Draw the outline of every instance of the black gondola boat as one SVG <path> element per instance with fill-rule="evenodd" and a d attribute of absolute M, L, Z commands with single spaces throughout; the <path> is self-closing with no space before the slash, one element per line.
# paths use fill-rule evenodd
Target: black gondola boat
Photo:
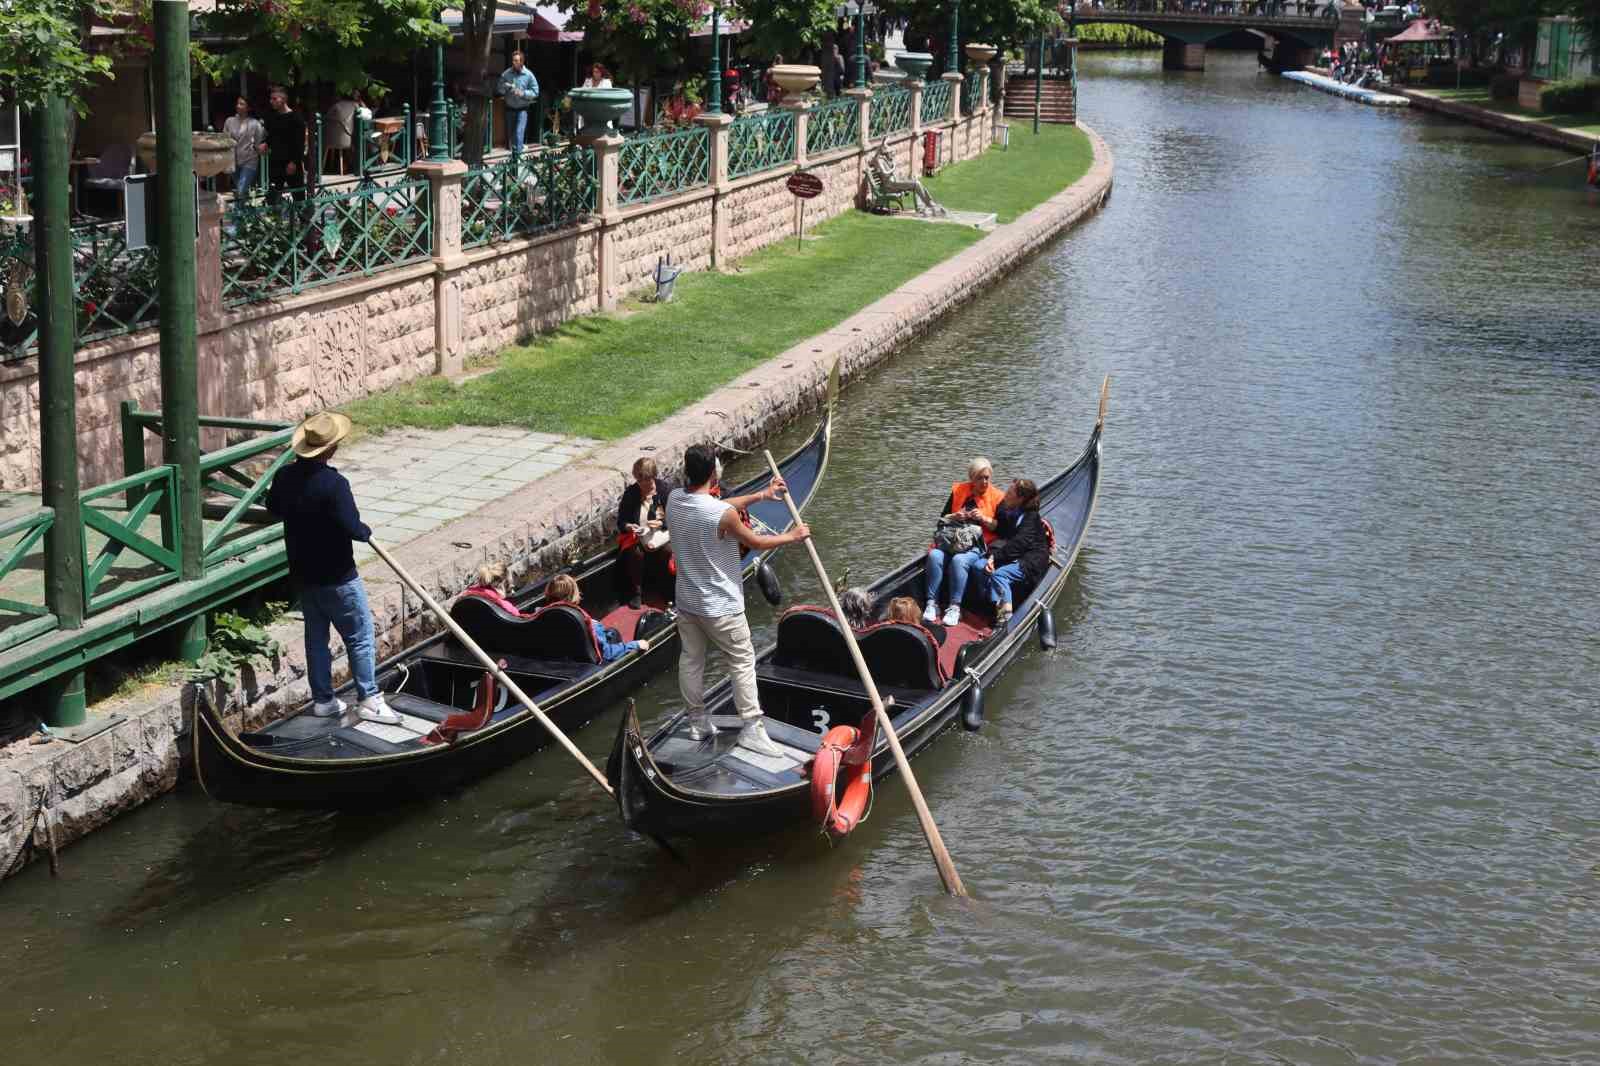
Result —
<path fill-rule="evenodd" d="M 736 836 L 818 821 L 810 770 L 830 725 L 861 723 L 866 734 L 871 708 L 835 617 L 825 609 L 797 607 L 780 618 L 776 643 L 758 655 L 758 686 L 770 736 L 784 752 L 783 758 L 764 756 L 737 745 L 739 720 L 733 713 L 730 682 L 725 681 L 708 695 L 707 705 L 720 730 L 713 741 L 696 741 L 688 735 L 687 714 L 679 711 L 646 740 L 632 706 L 622 720 L 606 768 L 623 820 L 630 828 L 658 839 L 683 836 Z M 1052 611 L 1084 541 L 1098 496 L 1106 394 L 1103 384 L 1098 419 L 1085 449 L 1072 465 L 1040 488 L 1040 511 L 1055 536 L 1049 567 L 1039 583 L 1017 603 L 1009 624 L 998 629 L 980 581 L 969 582 L 960 625 L 946 628 L 942 642 L 922 625 L 882 622 L 858 632 L 859 645 L 881 696 L 894 699 L 888 711 L 907 756 L 912 756 L 961 719 L 971 729 L 982 724 L 982 696 L 1035 632 L 1046 647 L 1054 644 Z M 925 602 L 924 554 L 870 586 L 880 605 L 897 595 Z M 871 731 L 871 779 L 879 779 L 896 769 L 886 738 Z"/>
<path fill-rule="evenodd" d="M 233 734 L 209 702 L 200 700 L 192 733 L 197 776 L 212 799 L 250 805 L 310 809 L 357 809 L 379 807 L 452 789 L 545 747 L 552 738 L 528 710 L 507 698 L 475 658 L 446 633 L 409 648 L 378 666 L 377 679 L 389 705 L 403 717 L 402 726 L 312 716 L 309 705 L 259 731 Z M 677 620 L 666 601 L 671 578 L 660 574 L 640 610 L 628 607 L 621 596 L 619 552 L 612 547 L 570 569 L 595 617 L 629 640 L 648 638 L 651 646 L 603 665 L 582 611 L 564 605 L 550 605 L 523 621 L 476 597 L 459 598 L 450 613 L 469 635 L 504 664 L 503 668 L 561 730 L 572 734 L 639 684 L 670 666 L 677 656 Z M 814 434 L 779 465 L 786 482 L 801 507 L 812 498 L 827 466 L 838 372 L 834 372 L 824 415 Z M 750 508 L 751 519 L 780 532 L 793 521 L 783 501 L 761 501 Z M 767 553 L 747 553 L 743 577 L 757 576 L 770 600 L 779 594 Z M 543 600 L 548 576 L 512 595 L 520 610 L 539 606 Z M 731 497 L 760 491 L 772 480 L 766 473 L 728 491 Z M 347 683 L 339 692 L 353 706 L 353 686 Z"/>

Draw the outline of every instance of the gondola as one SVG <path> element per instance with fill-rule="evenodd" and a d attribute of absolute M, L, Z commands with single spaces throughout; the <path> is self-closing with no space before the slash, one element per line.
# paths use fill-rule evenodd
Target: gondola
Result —
<path fill-rule="evenodd" d="M 854 826 L 837 811 L 849 801 L 870 803 L 871 783 L 896 769 L 886 738 L 873 729 L 870 703 L 831 610 L 795 606 L 779 619 L 776 642 L 758 656 L 758 687 L 769 733 L 783 755 L 764 756 L 737 745 L 738 725 L 727 680 L 708 695 L 708 708 L 720 730 L 714 739 L 697 741 L 689 736 L 686 712 L 678 712 L 647 739 L 631 706 L 621 722 L 606 768 L 623 820 L 630 828 L 656 838 L 714 836 L 725 839 L 811 822 L 837 836 Z M 981 581 L 968 584 L 960 625 L 945 628 L 942 641 L 921 624 L 880 622 L 856 633 L 860 647 L 907 755 L 911 757 L 960 720 L 970 729 L 983 724 L 983 695 L 1036 632 L 1042 645 L 1054 646 L 1053 610 L 1086 536 L 1099 491 L 1106 390 L 1102 388 L 1099 416 L 1083 453 L 1064 471 L 1041 487 L 1041 512 L 1054 537 L 1049 567 L 1037 586 L 1018 601 L 1008 625 L 997 627 Z M 879 604 L 901 595 L 925 602 L 924 554 L 870 586 Z M 834 743 L 840 725 L 859 727 L 862 741 L 853 782 L 832 776 L 839 770 L 850 773 L 850 757 Z M 827 775 L 819 785 L 813 772 Z"/>
<path fill-rule="evenodd" d="M 393 725 L 312 716 L 309 706 L 258 731 L 232 734 L 214 707 L 201 700 L 192 734 L 196 773 L 208 795 L 218 800 L 260 806 L 309 809 L 358 809 L 385 806 L 450 790 L 544 747 L 552 738 L 530 712 L 511 699 L 455 638 L 444 633 L 408 649 L 379 665 L 378 684 L 403 724 Z M 517 592 L 511 599 L 533 618 L 520 619 L 477 597 L 459 597 L 450 614 L 565 733 L 576 731 L 628 691 L 670 666 L 677 656 L 677 620 L 667 601 L 672 578 L 664 573 L 647 583 L 642 608 L 630 608 L 622 597 L 619 552 L 612 547 L 569 570 L 579 583 L 584 607 L 627 640 L 649 638 L 650 647 L 603 665 L 583 611 L 568 605 L 541 605 L 548 577 Z M 810 502 L 827 466 L 837 379 L 834 375 L 824 416 L 813 435 L 779 465 L 797 505 Z M 750 508 L 750 520 L 781 532 L 792 519 L 783 501 L 763 501 Z M 757 576 L 770 600 L 779 595 L 768 552 L 746 555 L 744 577 Z M 757 492 L 771 480 L 767 473 L 728 491 L 730 496 Z M 339 691 L 348 704 L 356 703 L 351 684 Z"/>

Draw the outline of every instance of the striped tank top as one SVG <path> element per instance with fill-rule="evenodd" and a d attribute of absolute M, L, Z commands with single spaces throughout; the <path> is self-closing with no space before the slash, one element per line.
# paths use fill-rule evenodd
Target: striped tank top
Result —
<path fill-rule="evenodd" d="M 735 538 L 718 536 L 718 524 L 730 505 L 710 495 L 678 489 L 673 491 L 667 502 L 667 524 L 672 533 L 671 543 L 676 567 L 676 607 L 681 612 L 708 618 L 719 618 L 744 612 L 740 543 Z"/>

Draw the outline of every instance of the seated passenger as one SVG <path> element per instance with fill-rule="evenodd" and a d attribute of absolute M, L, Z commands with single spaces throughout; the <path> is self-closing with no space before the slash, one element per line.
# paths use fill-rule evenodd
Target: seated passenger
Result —
<path fill-rule="evenodd" d="M 845 619 L 852 628 L 859 631 L 873 624 L 875 620 L 875 600 L 866 590 L 859 588 L 849 588 L 839 596 L 839 603 Z"/>
<path fill-rule="evenodd" d="M 487 600 L 515 617 L 524 618 L 529 616 L 519 610 L 509 598 L 510 586 L 507 573 L 507 566 L 503 563 L 495 562 L 480 567 L 475 575 L 475 583 L 464 590 L 462 596 L 473 596 Z"/>
<path fill-rule="evenodd" d="M 940 621 L 938 603 L 944 584 L 948 556 L 950 587 L 942 624 L 952 627 L 960 622 L 962 600 L 971 569 L 982 567 L 986 544 L 994 539 L 995 511 L 1004 494 L 992 485 L 992 466 L 987 458 L 977 457 L 969 464 L 968 480 L 954 484 L 945 505 L 934 545 L 928 552 L 926 571 L 927 598 L 922 620 L 931 623 Z"/>
<path fill-rule="evenodd" d="M 926 622 L 919 613 L 915 599 L 908 596 L 900 596 L 890 600 L 887 611 L 887 621 L 923 626 L 934 637 L 936 644 L 942 645 L 947 631 L 939 624 Z"/>
<path fill-rule="evenodd" d="M 638 609 L 642 606 L 643 580 L 647 563 L 656 573 L 665 574 L 671 553 L 666 518 L 666 502 L 674 487 L 669 481 L 657 478 L 658 468 L 653 458 L 641 457 L 632 467 L 634 482 L 625 489 L 619 504 L 617 519 L 618 541 L 626 583 L 625 593 L 629 608 Z"/>
<path fill-rule="evenodd" d="M 1039 513 L 1039 491 L 1030 479 L 1017 479 L 1007 491 L 997 514 L 998 539 L 992 544 L 986 566 L 990 588 L 990 601 L 996 605 L 996 626 L 1004 626 L 1010 621 L 1014 607 L 1014 592 L 1020 586 L 1030 587 L 1042 578 L 1049 561 L 1049 538 Z"/>
<path fill-rule="evenodd" d="M 609 663 L 634 650 L 647 651 L 651 648 L 648 640 L 622 642 L 615 629 L 609 629 L 591 617 L 589 621 L 596 640 L 600 646 L 603 663 Z M 546 605 L 565 604 L 581 606 L 581 593 L 576 580 L 567 574 L 559 574 L 549 580 L 546 591 Z M 620 639 L 612 639 L 614 634 Z"/>

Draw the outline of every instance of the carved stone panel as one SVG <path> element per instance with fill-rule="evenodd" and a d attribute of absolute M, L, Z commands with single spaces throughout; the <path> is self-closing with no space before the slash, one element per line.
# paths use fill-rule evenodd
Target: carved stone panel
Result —
<path fill-rule="evenodd" d="M 366 372 L 366 328 L 362 305 L 358 303 L 318 312 L 309 334 L 314 369 L 317 401 L 324 407 L 333 406 L 361 396 Z"/>

